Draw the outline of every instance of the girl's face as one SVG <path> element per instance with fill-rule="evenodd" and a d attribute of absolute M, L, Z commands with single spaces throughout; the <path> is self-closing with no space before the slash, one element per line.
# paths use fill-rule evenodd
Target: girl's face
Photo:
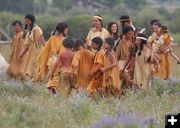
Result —
<path fill-rule="evenodd" d="M 136 47 L 140 47 L 140 44 L 141 40 L 137 38 L 136 37 L 135 44 L 138 46 Z"/>
<path fill-rule="evenodd" d="M 107 50 L 111 49 L 110 48 L 110 45 L 106 42 L 103 44 L 103 48 Z"/>
<path fill-rule="evenodd" d="M 26 18 L 25 20 L 25 24 L 26 23 L 28 27 L 30 27 L 32 23 L 31 20 L 30 20 Z"/>
<path fill-rule="evenodd" d="M 116 24 L 112 24 L 111 28 L 111 32 L 114 33 L 118 32 L 117 31 L 118 27 Z"/>
<path fill-rule="evenodd" d="M 160 34 L 161 30 L 161 29 L 158 25 L 154 25 L 152 26 L 153 32 L 155 32 L 156 34 Z"/>
<path fill-rule="evenodd" d="M 93 20 L 93 25 L 96 29 L 97 28 L 101 26 L 101 21 L 99 19 L 95 18 Z"/>
<path fill-rule="evenodd" d="M 92 42 L 92 47 L 95 51 L 96 50 L 98 49 L 98 45 L 96 43 Z"/>

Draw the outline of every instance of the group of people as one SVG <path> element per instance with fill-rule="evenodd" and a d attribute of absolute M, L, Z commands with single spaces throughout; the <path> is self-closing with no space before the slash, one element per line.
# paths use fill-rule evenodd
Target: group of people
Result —
<path fill-rule="evenodd" d="M 143 90 L 149 90 L 151 87 L 151 80 L 153 76 L 157 76 L 165 80 L 169 78 L 170 66 L 169 57 L 172 56 L 177 62 L 179 65 L 180 59 L 172 52 L 173 40 L 168 31 L 168 27 L 161 24 L 159 20 L 153 18 L 150 23 L 152 30 L 152 34 L 148 39 L 145 33 L 145 29 L 138 29 L 134 27 L 132 21 L 128 15 L 122 15 L 119 20 L 121 24 L 122 32 L 119 36 L 118 27 L 119 29 L 118 23 L 114 22 L 109 22 L 107 29 L 103 27 L 103 18 L 99 15 L 93 16 L 93 27 L 90 29 L 86 38 L 80 37 L 75 40 L 68 36 L 68 27 L 67 23 L 63 22 L 57 24 L 46 44 L 44 40 L 42 29 L 36 24 L 34 15 L 29 14 L 25 16 L 25 29 L 23 32 L 21 21 L 17 20 L 12 23 L 15 34 L 12 41 L 12 50 L 10 55 L 8 71 L 8 76 L 11 78 L 19 78 L 22 80 L 32 80 L 33 82 L 44 81 L 47 83 L 47 88 L 52 94 L 61 93 L 65 93 L 69 94 L 74 91 L 87 90 L 90 96 L 94 96 L 96 92 L 102 95 L 111 95 L 120 96 L 126 89 L 133 88 L 137 88 Z"/>

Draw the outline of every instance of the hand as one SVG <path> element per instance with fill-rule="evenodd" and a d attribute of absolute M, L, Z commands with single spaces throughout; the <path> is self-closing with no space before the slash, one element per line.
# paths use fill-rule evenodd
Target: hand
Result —
<path fill-rule="evenodd" d="M 161 68 L 160 65 L 155 65 L 155 68 L 156 72 L 159 72 Z"/>
<path fill-rule="evenodd" d="M 100 69 L 101 72 L 105 72 L 107 70 L 104 68 L 100 68 Z"/>

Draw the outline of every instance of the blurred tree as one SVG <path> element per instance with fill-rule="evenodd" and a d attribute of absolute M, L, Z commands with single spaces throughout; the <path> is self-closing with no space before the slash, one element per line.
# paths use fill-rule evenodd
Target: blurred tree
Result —
<path fill-rule="evenodd" d="M 86 15 L 78 15 L 80 16 L 69 17 L 66 21 L 69 26 L 69 35 L 75 37 L 80 37 L 78 36 L 83 37 L 87 38 L 86 37 L 87 35 L 90 28 L 91 28 L 92 24 L 91 21 L 92 23 L 92 16 Z"/>
<path fill-rule="evenodd" d="M 0 11 L 8 11 L 10 12 L 22 14 L 33 13 L 34 8 L 33 7 L 33 0 L 1 0 L 0 3 L 1 1 L 0 6 Z"/>
<path fill-rule="evenodd" d="M 34 9 L 34 13 L 37 14 L 43 14 L 47 8 L 48 6 L 47 0 L 34 0 L 33 4 L 34 6 L 33 5 Z"/>
<path fill-rule="evenodd" d="M 59 8 L 64 12 L 65 12 L 73 7 L 72 2 L 72 0 L 52 0 L 53 3 L 52 3 L 54 7 L 58 7 Z"/>
<path fill-rule="evenodd" d="M 99 0 L 98 2 L 105 5 L 109 7 L 113 7 L 113 6 L 118 4 L 119 3 L 123 1 L 124 0 Z"/>
<path fill-rule="evenodd" d="M 58 22 L 62 22 L 61 21 L 59 18 L 50 16 L 51 15 L 42 15 L 37 17 L 37 21 L 38 25 L 42 28 L 44 37 L 45 37 L 45 41 L 46 40 L 51 36 L 51 32 L 53 31 L 55 27 Z"/>
<path fill-rule="evenodd" d="M 147 2 L 146 0 L 124 0 L 124 2 L 127 6 L 129 9 L 137 9 L 135 10 L 140 9 L 140 7 L 145 6 L 146 6 Z"/>

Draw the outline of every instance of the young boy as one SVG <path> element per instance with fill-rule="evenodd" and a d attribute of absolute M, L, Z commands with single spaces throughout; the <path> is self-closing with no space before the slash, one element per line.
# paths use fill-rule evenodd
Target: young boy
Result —
<path fill-rule="evenodd" d="M 63 53 L 62 51 L 61 55 L 60 53 L 55 63 L 55 65 L 53 69 L 50 77 L 51 77 L 52 80 L 54 73 L 56 70 L 59 64 L 60 64 L 61 69 L 60 72 L 60 92 L 64 90 L 65 90 L 66 93 L 68 90 L 68 94 L 70 94 L 73 87 L 75 90 L 74 81 L 75 83 L 74 78 L 74 74 L 72 72 L 72 62 L 74 54 L 74 52 L 72 50 L 74 45 L 74 41 L 70 38 L 69 39 L 68 37 L 64 39 L 63 44 L 63 45 L 65 49 Z"/>

